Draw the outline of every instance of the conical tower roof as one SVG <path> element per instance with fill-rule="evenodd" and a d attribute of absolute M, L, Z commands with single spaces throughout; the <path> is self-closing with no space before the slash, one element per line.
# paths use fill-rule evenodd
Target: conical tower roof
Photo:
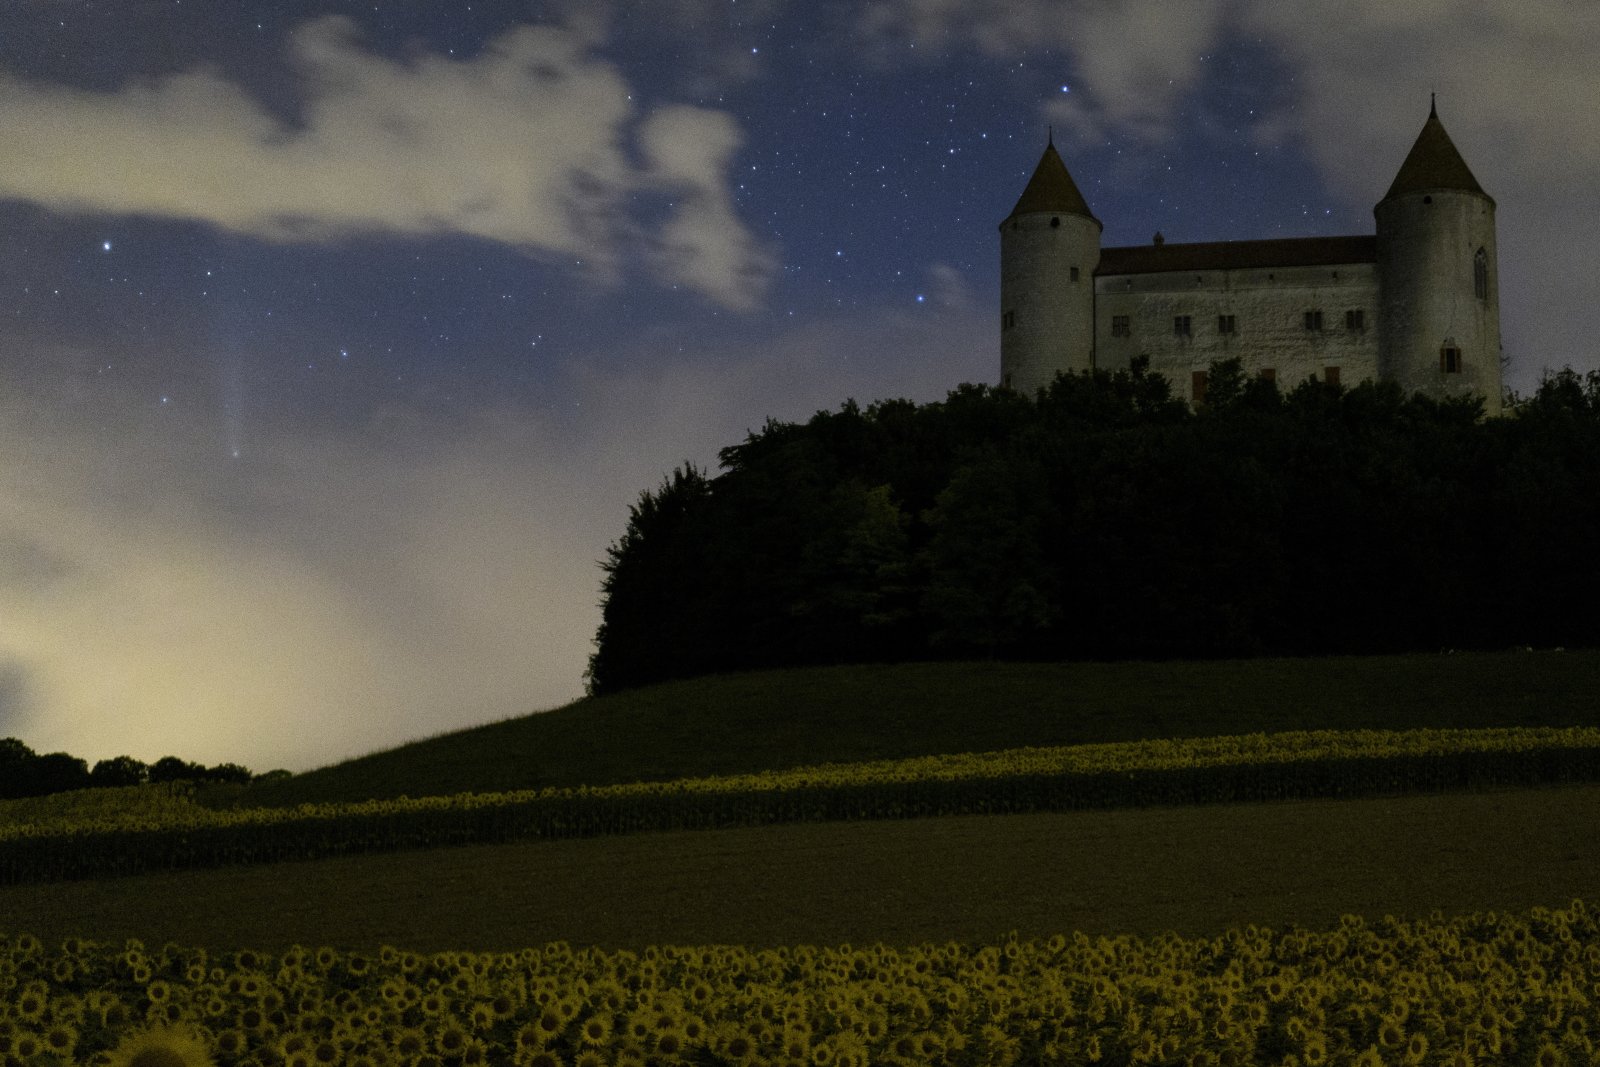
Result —
<path fill-rule="evenodd" d="M 1431 106 L 1429 116 L 1384 198 L 1388 200 L 1399 196 L 1431 190 L 1460 190 L 1474 193 L 1494 201 L 1480 186 L 1438 119 L 1436 107 Z"/>
<path fill-rule="evenodd" d="M 1093 215 L 1053 144 L 1053 138 L 1048 144 L 1033 174 L 1007 220 L 1017 215 L 1031 213 L 1046 213 L 1075 214 L 1094 219 Z"/>

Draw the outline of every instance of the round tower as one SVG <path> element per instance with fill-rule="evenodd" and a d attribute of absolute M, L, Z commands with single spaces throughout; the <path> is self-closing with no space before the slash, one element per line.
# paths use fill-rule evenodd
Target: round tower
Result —
<path fill-rule="evenodd" d="M 1093 216 L 1053 144 L 1053 137 L 1014 209 L 1000 225 L 1001 281 L 1001 385 L 1029 395 L 1050 382 L 1058 372 L 1088 370 L 1094 365 L 1094 274 L 1099 262 L 1101 223 Z"/>
<path fill-rule="evenodd" d="M 1494 200 L 1479 186 L 1431 107 L 1428 119 L 1384 198 L 1376 206 L 1376 263 L 1379 294 L 1378 377 L 1398 382 L 1408 395 L 1417 391 L 1436 398 L 1481 394 L 1488 414 L 1498 414 L 1501 407 L 1500 341 Z"/>

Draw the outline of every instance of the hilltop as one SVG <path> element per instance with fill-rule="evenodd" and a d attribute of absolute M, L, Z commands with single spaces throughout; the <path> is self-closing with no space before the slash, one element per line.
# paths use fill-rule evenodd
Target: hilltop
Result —
<path fill-rule="evenodd" d="M 673 779 L 855 761 L 1051 745 L 1313 729 L 1581 725 L 1595 722 L 1593 694 L 1600 686 L 1600 651 L 1231 660 L 1202 662 L 1025 664 L 988 662 L 845 666 L 712 676 L 642 688 L 413 742 L 281 780 L 218 789 L 204 798 L 209 804 L 262 806 Z"/>

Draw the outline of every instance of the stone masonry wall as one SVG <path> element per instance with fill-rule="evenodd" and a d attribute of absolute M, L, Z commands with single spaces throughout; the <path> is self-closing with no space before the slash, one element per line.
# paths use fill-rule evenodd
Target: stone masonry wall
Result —
<path fill-rule="evenodd" d="M 1327 266 L 1175 272 L 1096 277 L 1096 366 L 1109 370 L 1126 369 L 1134 357 L 1148 355 L 1152 367 L 1172 380 L 1175 395 L 1192 401 L 1193 372 L 1205 370 L 1211 361 L 1238 357 L 1249 375 L 1270 369 L 1285 392 L 1309 377 L 1325 378 L 1332 367 L 1344 385 L 1378 377 L 1378 288 L 1374 263 Z M 1304 316 L 1309 311 L 1321 312 L 1321 329 L 1308 329 Z M 1221 333 L 1218 320 L 1221 315 L 1233 315 L 1235 333 Z M 1128 318 L 1128 336 L 1116 336 L 1114 325 L 1117 316 Z M 1189 335 L 1175 332 L 1174 318 L 1189 316 Z M 1360 326 L 1347 326 L 1348 311 L 1361 312 Z"/>

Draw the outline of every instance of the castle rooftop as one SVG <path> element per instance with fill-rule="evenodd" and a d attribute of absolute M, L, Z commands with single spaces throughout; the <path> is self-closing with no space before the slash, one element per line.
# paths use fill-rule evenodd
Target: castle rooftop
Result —
<path fill-rule="evenodd" d="M 1048 144 L 1030 180 L 1006 221 L 1018 215 L 1033 213 L 1075 214 L 1094 219 L 1093 215 L 1053 144 L 1053 139 Z"/>
<path fill-rule="evenodd" d="M 1384 198 L 1385 201 L 1404 195 L 1437 190 L 1457 190 L 1471 192 L 1493 201 L 1478 183 L 1437 117 L 1436 108 L 1431 106 L 1429 116 Z"/>
<path fill-rule="evenodd" d="M 1186 271 L 1261 269 L 1368 263 L 1376 262 L 1376 237 L 1360 235 L 1174 244 L 1168 243 L 1102 249 L 1096 275 L 1101 276 Z"/>

